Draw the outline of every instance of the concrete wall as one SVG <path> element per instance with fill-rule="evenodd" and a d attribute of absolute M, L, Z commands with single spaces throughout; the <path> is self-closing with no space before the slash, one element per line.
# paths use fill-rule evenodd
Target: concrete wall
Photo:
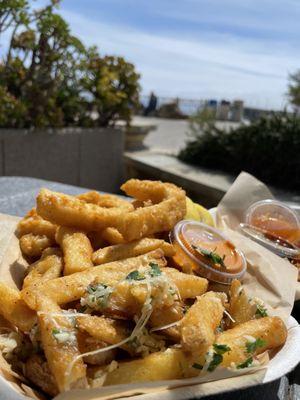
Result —
<path fill-rule="evenodd" d="M 86 129 L 82 128 L 65 128 L 56 130 L 38 131 L 17 130 L 9 129 L 0 129 L 0 175 L 11 176 L 26 176 L 54 181 L 97 189 L 110 192 L 118 192 L 123 176 L 123 166 L 124 134 L 120 130 L 109 128 Z"/>

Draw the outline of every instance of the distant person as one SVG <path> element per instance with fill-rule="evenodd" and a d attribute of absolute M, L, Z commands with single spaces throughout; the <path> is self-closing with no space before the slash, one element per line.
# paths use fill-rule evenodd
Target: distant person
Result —
<path fill-rule="evenodd" d="M 157 104 L 157 100 L 158 100 L 156 95 L 152 92 L 151 91 L 148 104 L 144 111 L 144 116 L 147 116 L 153 114 L 156 110 Z"/>

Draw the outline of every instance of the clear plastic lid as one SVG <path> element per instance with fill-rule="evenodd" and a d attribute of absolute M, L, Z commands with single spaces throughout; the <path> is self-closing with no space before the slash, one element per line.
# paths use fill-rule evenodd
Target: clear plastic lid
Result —
<path fill-rule="evenodd" d="M 170 235 L 171 242 L 175 246 L 176 252 L 173 260 L 186 272 L 192 272 L 202 276 L 212 281 L 225 284 L 230 284 L 233 279 L 241 279 L 246 270 L 246 261 L 243 253 L 236 248 L 221 231 L 203 223 L 187 220 L 183 220 L 176 225 Z"/>
<path fill-rule="evenodd" d="M 300 249 L 293 242 L 293 238 L 299 235 L 300 227 L 300 222 L 296 213 L 289 207 L 283 203 L 272 199 L 262 200 L 251 205 L 246 212 L 244 222 L 240 224 L 241 231 L 247 236 L 269 249 L 281 257 L 296 258 L 300 257 Z"/>

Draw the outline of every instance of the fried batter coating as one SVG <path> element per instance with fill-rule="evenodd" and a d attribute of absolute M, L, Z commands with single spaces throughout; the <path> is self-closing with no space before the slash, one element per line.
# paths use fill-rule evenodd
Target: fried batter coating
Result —
<path fill-rule="evenodd" d="M 43 218 L 38 215 L 34 207 L 18 224 L 17 229 L 17 233 L 19 237 L 27 234 L 40 235 L 45 235 L 50 239 L 54 240 L 57 226 L 48 221 L 44 220 Z"/>
<path fill-rule="evenodd" d="M 166 256 L 171 257 L 175 252 L 172 245 L 162 240 L 156 239 L 144 238 L 129 243 L 110 246 L 100 249 L 93 253 L 93 257 L 92 258 L 95 265 L 98 265 L 127 258 L 136 256 L 147 253 L 156 249 L 161 248 Z"/>
<path fill-rule="evenodd" d="M 87 203 L 95 204 L 101 207 L 108 208 L 120 208 L 124 210 L 125 211 L 131 211 L 135 208 L 134 207 L 130 202 L 118 196 L 110 194 L 101 194 L 95 191 L 90 191 L 77 196 L 80 200 L 84 201 Z"/>
<path fill-rule="evenodd" d="M 193 353 L 197 354 L 197 356 L 204 355 L 207 351 L 210 345 L 214 344 L 215 338 L 215 332 L 220 323 L 223 316 L 224 308 L 222 301 L 218 293 L 208 292 L 198 298 L 192 307 L 187 312 L 180 325 L 181 335 L 182 337 L 181 342 L 184 350 Z"/>
<path fill-rule="evenodd" d="M 92 259 L 93 250 L 90 241 L 85 233 L 72 228 L 64 227 L 59 227 L 56 234 L 56 240 L 60 245 L 63 251 L 64 259 L 64 275 L 68 275 L 85 270 L 93 266 Z"/>
<path fill-rule="evenodd" d="M 95 204 L 85 202 L 76 197 L 51 191 L 47 189 L 42 189 L 37 197 L 37 212 L 45 219 L 58 225 L 73 227 L 88 232 L 101 230 L 109 226 L 113 226 L 114 221 L 119 218 L 124 214 L 124 210 L 121 208 L 107 208 L 101 207 Z"/>
<path fill-rule="evenodd" d="M 106 285 L 114 285 L 127 276 L 131 271 L 143 266 L 148 266 L 152 262 L 156 263 L 161 267 L 165 266 L 166 262 L 163 256 L 163 252 L 159 249 L 138 257 L 130 258 L 125 260 L 112 262 L 107 264 L 89 268 L 87 270 L 49 281 L 30 286 L 29 288 L 24 288 L 21 293 L 23 298 L 30 308 L 35 309 L 37 308 L 37 303 L 40 293 L 47 293 L 48 297 L 54 300 L 59 304 L 68 303 L 80 299 L 85 293 L 87 286 L 97 278 Z M 195 277 L 195 278 L 202 279 L 202 278 Z"/>
<path fill-rule="evenodd" d="M 57 248 L 49 248 L 43 251 L 41 259 L 37 261 L 29 266 L 29 271 L 23 282 L 23 288 L 24 288 L 42 281 L 58 278 L 61 274 L 63 266 L 63 262 L 61 250 Z"/>
<path fill-rule="evenodd" d="M 48 248 L 54 245 L 55 243 L 54 239 L 47 237 L 49 236 L 43 235 L 37 235 L 30 233 L 28 233 L 21 237 L 19 242 L 22 253 L 29 257 L 40 257 L 43 251 Z"/>
<path fill-rule="evenodd" d="M 168 231 L 172 229 L 177 222 L 184 218 L 186 211 L 186 199 L 185 192 L 173 184 L 154 181 L 131 179 L 120 187 L 128 195 L 142 201 L 150 200 L 155 204 L 151 206 L 137 209 L 132 212 L 126 214 L 121 218 L 115 221 L 113 226 L 117 228 L 127 241 L 131 241 L 140 238 L 145 237 L 157 232 Z"/>
<path fill-rule="evenodd" d="M 16 290 L 8 286 L 2 282 L 0 282 L 0 314 L 8 321 L 17 327 L 24 332 L 28 332 L 36 322 L 36 315 L 25 303 L 22 299 L 20 293 Z"/>

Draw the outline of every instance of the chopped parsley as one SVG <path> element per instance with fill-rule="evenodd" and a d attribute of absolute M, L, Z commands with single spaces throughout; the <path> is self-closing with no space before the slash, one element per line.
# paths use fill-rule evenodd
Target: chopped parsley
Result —
<path fill-rule="evenodd" d="M 214 264 L 218 264 L 222 267 L 226 269 L 227 268 L 224 262 L 225 256 L 224 254 L 223 257 L 222 257 L 214 251 L 206 250 L 208 249 L 199 248 L 198 246 L 192 245 L 193 249 L 195 250 L 202 255 L 212 262 Z"/>
<path fill-rule="evenodd" d="M 250 354 L 252 354 L 260 347 L 261 347 L 265 346 L 266 342 L 266 341 L 260 338 L 257 338 L 255 341 L 251 342 L 246 342 L 246 352 Z"/>
<path fill-rule="evenodd" d="M 247 359 L 242 363 L 238 364 L 236 368 L 238 369 L 242 369 L 247 368 L 251 366 L 253 362 L 253 358 L 251 357 L 250 357 Z"/>
<path fill-rule="evenodd" d="M 210 362 L 207 370 L 212 373 L 223 360 L 223 356 L 221 354 L 215 353 L 214 352 L 212 361 Z"/>
<path fill-rule="evenodd" d="M 222 354 L 221 355 L 232 350 L 231 349 L 229 346 L 220 344 L 213 344 L 214 351 L 218 354 Z"/>
<path fill-rule="evenodd" d="M 87 293 L 85 297 L 81 298 L 80 302 L 82 307 L 88 306 L 89 308 L 93 309 L 97 309 L 101 310 L 107 307 L 109 298 L 112 292 L 113 292 L 113 288 L 110 287 L 102 283 L 98 283 L 100 284 L 92 284 L 87 287 L 86 291 Z"/>
<path fill-rule="evenodd" d="M 223 354 L 225 354 L 227 352 L 231 351 L 231 349 L 229 346 L 220 344 L 215 344 L 213 345 L 214 351 L 213 356 L 211 361 L 208 366 L 207 370 L 210 372 L 214 371 L 218 365 L 222 363 L 223 359 Z"/>
<path fill-rule="evenodd" d="M 54 336 L 60 333 L 60 330 L 55 328 L 52 330 L 52 335 Z"/>
<path fill-rule="evenodd" d="M 146 279 L 144 278 L 146 277 L 137 270 L 135 270 L 131 272 L 126 276 L 126 280 L 134 280 L 138 281 Z"/>
<path fill-rule="evenodd" d="M 150 270 L 143 274 L 137 270 L 135 270 L 131 272 L 127 275 L 126 280 L 131 280 L 140 281 L 146 279 L 146 278 L 145 274 L 153 278 L 154 277 L 160 276 L 162 273 L 158 265 L 158 264 L 152 262 L 148 265 L 150 266 Z"/>
<path fill-rule="evenodd" d="M 201 370 L 203 369 L 203 366 L 198 363 L 194 363 L 192 366 L 193 368 Z"/>
<path fill-rule="evenodd" d="M 257 308 L 255 313 L 256 317 L 260 318 L 263 317 L 267 317 L 268 315 L 266 308 L 265 309 L 262 305 L 256 304 L 256 306 Z"/>
<path fill-rule="evenodd" d="M 87 311 L 88 307 L 86 306 L 79 306 L 78 311 L 80 313 L 85 313 Z"/>
<path fill-rule="evenodd" d="M 149 264 L 151 269 L 150 274 L 151 277 L 160 276 L 162 274 L 160 269 L 158 265 L 158 264 L 150 262 L 152 263 Z"/>

